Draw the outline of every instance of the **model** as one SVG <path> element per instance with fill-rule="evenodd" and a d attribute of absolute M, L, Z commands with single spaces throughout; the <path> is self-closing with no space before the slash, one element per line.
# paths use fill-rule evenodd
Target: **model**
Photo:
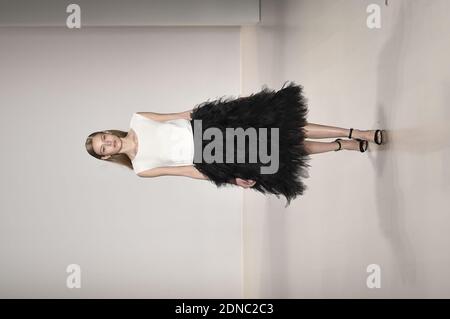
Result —
<path fill-rule="evenodd" d="M 308 171 L 310 155 L 329 151 L 350 150 L 365 152 L 368 147 L 369 141 L 379 145 L 383 144 L 383 130 L 361 130 L 307 123 L 308 105 L 303 93 L 303 86 L 287 80 L 279 91 L 269 90 L 266 85 L 260 92 L 248 96 L 236 98 L 228 97 L 204 102 L 185 112 L 164 114 L 152 112 L 138 112 L 133 114 L 128 132 L 117 130 L 108 130 L 95 132 L 89 135 L 86 141 L 86 148 L 89 154 L 98 159 L 123 165 L 133 170 L 140 177 L 154 177 L 167 175 L 182 176 L 207 180 L 219 187 L 232 184 L 247 188 L 251 188 L 264 194 L 269 193 L 279 196 L 283 195 L 287 200 L 286 207 L 295 198 L 306 190 L 305 178 L 309 177 Z M 276 149 L 276 171 L 272 173 L 261 173 L 263 168 L 268 166 L 267 159 L 259 153 L 253 157 L 255 149 L 250 147 L 250 133 L 243 148 L 239 142 L 226 140 L 230 130 L 238 131 L 242 133 L 252 129 L 256 131 L 256 145 L 263 146 L 258 152 L 265 149 L 267 154 L 273 155 Z M 331 142 L 309 141 L 305 138 L 315 139 L 332 138 L 338 138 Z M 240 154 L 245 154 L 245 161 L 239 160 L 231 154 Z M 203 159 L 209 154 L 209 160 Z"/>

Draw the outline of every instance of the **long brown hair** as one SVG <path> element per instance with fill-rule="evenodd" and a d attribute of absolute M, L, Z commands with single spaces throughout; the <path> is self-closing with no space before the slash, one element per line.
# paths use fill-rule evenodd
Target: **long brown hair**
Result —
<path fill-rule="evenodd" d="M 94 157 L 100 160 L 107 161 L 119 164 L 128 167 L 129 169 L 133 169 L 132 163 L 130 159 L 126 154 L 120 153 L 112 155 L 107 159 L 101 159 L 102 156 L 96 153 L 93 148 L 92 141 L 93 137 L 98 134 L 111 134 L 116 136 L 122 138 L 126 137 L 128 133 L 120 130 L 104 130 L 102 131 L 98 131 L 91 134 L 87 137 L 85 144 L 86 149 L 89 154 Z"/>

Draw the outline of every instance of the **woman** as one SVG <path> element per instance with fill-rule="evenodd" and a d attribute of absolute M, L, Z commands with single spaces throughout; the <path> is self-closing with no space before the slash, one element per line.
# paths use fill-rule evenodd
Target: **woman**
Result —
<path fill-rule="evenodd" d="M 94 132 L 86 140 L 86 150 L 95 158 L 121 164 L 133 169 L 139 177 L 153 177 L 167 175 L 183 176 L 208 180 L 218 187 L 233 184 L 246 188 L 252 188 L 264 194 L 269 193 L 286 196 L 287 202 L 286 207 L 298 195 L 302 195 L 306 188 L 303 179 L 308 177 L 309 155 L 331 151 L 348 150 L 367 151 L 369 141 L 379 145 L 383 143 L 383 130 L 360 130 L 321 125 L 307 122 L 307 100 L 303 95 L 303 86 L 287 81 L 279 91 L 273 91 L 265 87 L 259 92 L 246 97 L 220 99 L 203 102 L 187 112 L 164 114 L 149 112 L 140 112 L 133 114 L 129 132 L 114 130 Z M 252 128 L 256 130 L 257 146 L 265 145 L 267 154 L 277 151 L 277 169 L 275 173 L 263 174 L 261 169 L 268 166 L 259 155 L 253 163 L 249 158 L 254 149 L 249 149 L 250 137 L 243 150 L 237 143 L 231 144 L 219 139 L 227 136 L 226 128 L 231 129 L 241 128 L 245 130 Z M 226 161 L 226 154 L 235 151 L 245 153 L 245 162 L 238 162 L 234 156 L 232 161 Z M 338 138 L 331 142 L 308 141 L 304 138 L 319 139 L 333 137 L 349 137 L 348 141 Z M 199 154 L 201 158 L 208 152 L 219 161 L 197 161 Z M 211 146 L 211 141 L 218 141 L 227 146 L 221 151 Z M 210 135 L 211 129 L 223 135 L 216 135 L 214 140 Z"/>

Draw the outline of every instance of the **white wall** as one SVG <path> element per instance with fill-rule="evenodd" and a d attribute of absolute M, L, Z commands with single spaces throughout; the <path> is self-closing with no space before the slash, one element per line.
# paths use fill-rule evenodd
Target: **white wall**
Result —
<path fill-rule="evenodd" d="M 140 111 L 171 112 L 184 111 L 207 99 L 240 94 L 239 27 L 222 28 L 87 28 L 74 32 L 59 28 L 0 28 L 0 123 L 2 148 L 0 194 L 0 297 L 59 297 L 97 297 L 196 298 L 241 297 L 241 222 L 242 190 L 235 187 L 220 190 L 207 181 L 179 177 L 139 178 L 132 171 L 92 158 L 84 149 L 85 138 L 93 131 L 113 128 L 127 130 L 132 112 Z M 73 263 L 82 266 L 82 289 L 66 289 L 66 266 Z"/>
<path fill-rule="evenodd" d="M 167 26 L 220 25 L 224 26 L 251 25 L 259 22 L 259 0 L 126 0 L 78 0 L 74 2 L 55 0 L 0 0 L 0 26 L 65 26 L 67 18 L 74 12 L 71 7 L 67 13 L 68 4 L 74 3 L 79 6 L 82 26 Z"/>

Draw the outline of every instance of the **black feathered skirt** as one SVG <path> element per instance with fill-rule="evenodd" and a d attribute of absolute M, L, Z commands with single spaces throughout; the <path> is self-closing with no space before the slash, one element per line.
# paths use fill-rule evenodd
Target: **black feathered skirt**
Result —
<path fill-rule="evenodd" d="M 235 178 L 250 179 L 257 182 L 251 188 L 264 194 L 269 193 L 274 194 L 278 199 L 281 194 L 287 198 L 286 208 L 297 195 L 302 195 L 307 188 L 303 179 L 309 177 L 308 170 L 310 158 L 304 147 L 305 131 L 304 127 L 307 123 L 307 100 L 303 95 L 303 87 L 287 80 L 279 91 L 269 90 L 265 84 L 261 91 L 245 97 L 233 98 L 227 98 L 223 97 L 213 101 L 207 101 L 195 106 L 191 114 L 191 125 L 195 132 L 195 120 L 201 120 L 201 130 L 202 134 L 209 128 L 217 128 L 222 132 L 223 144 L 224 148 L 222 161 L 210 162 L 203 161 L 198 162 L 194 161 L 194 166 L 213 183 L 218 187 L 230 185 Z M 232 163 L 225 156 L 227 151 L 226 128 L 238 129 L 254 128 L 258 133 L 256 137 L 264 142 L 267 148 L 266 152 L 271 155 L 273 140 L 278 144 L 278 168 L 275 173 L 261 174 L 261 167 L 268 167 L 267 159 L 262 161 L 259 156 L 256 162 L 249 161 L 249 148 L 247 142 L 245 148 L 245 163 L 239 162 L 235 159 Z M 214 138 L 202 138 L 200 141 L 194 132 L 195 157 L 205 150 Z M 271 128 L 278 128 L 278 138 L 272 132 Z M 265 135 L 263 139 L 260 128 L 267 128 Z M 233 148 L 237 151 L 238 144 L 235 139 Z M 210 145 L 207 150 L 211 151 Z"/>

